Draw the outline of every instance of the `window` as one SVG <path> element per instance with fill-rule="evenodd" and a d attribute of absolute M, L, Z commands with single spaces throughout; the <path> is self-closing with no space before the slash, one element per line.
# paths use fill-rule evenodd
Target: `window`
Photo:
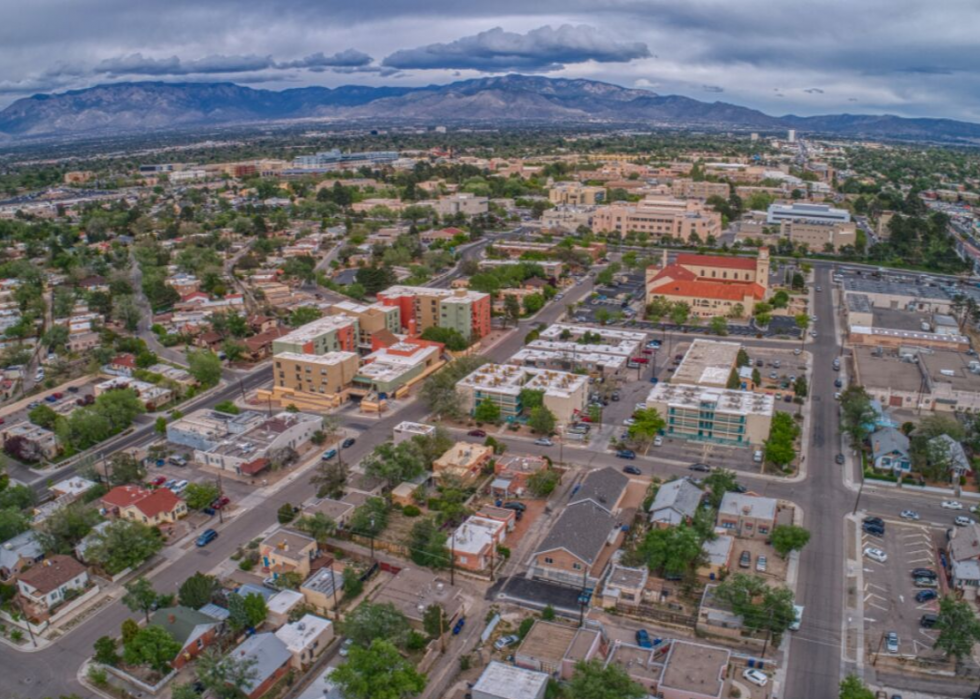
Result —
<path fill-rule="evenodd" d="M 580 570 L 582 569 L 582 565 L 579 563 L 574 563 L 573 562 L 572 567 L 574 570 Z"/>
<path fill-rule="evenodd" d="M 545 563 L 550 565 L 554 563 L 553 559 L 549 557 L 545 557 L 544 560 Z"/>

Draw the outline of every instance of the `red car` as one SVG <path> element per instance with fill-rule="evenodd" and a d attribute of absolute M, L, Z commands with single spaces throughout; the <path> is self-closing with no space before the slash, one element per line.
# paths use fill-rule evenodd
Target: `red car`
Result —
<path fill-rule="evenodd" d="M 648 358 L 644 357 L 634 357 L 633 356 L 632 361 L 639 364 L 646 364 L 649 362 Z"/>
<path fill-rule="evenodd" d="M 592 423 L 592 418 L 586 415 L 583 415 L 579 417 L 579 421 L 581 422 L 588 423 Z"/>
<path fill-rule="evenodd" d="M 159 476 L 149 481 L 150 486 L 158 487 L 164 484 L 167 480 L 167 476 Z"/>
<path fill-rule="evenodd" d="M 479 437 L 486 437 L 487 433 L 483 430 L 475 429 L 468 432 L 468 436 Z"/>
<path fill-rule="evenodd" d="M 64 396 L 64 394 L 60 392 L 56 392 L 52 394 L 56 399 L 61 400 Z"/>
<path fill-rule="evenodd" d="M 642 352 L 643 354 L 648 355 L 649 355 L 653 354 L 653 350 L 649 349 L 643 349 Z"/>
<path fill-rule="evenodd" d="M 211 504 L 211 507 L 216 510 L 220 510 L 228 504 L 230 503 L 230 499 L 226 495 L 216 500 Z"/>

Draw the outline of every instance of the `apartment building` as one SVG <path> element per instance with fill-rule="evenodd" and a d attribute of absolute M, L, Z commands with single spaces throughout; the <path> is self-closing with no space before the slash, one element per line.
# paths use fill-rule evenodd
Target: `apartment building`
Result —
<path fill-rule="evenodd" d="M 768 395 L 686 384 L 670 384 L 660 383 L 652 389 L 646 401 L 648 408 L 655 408 L 667 422 L 665 430 L 668 435 L 690 440 L 735 445 L 760 445 L 768 438 L 774 407 L 774 397 Z"/>
<path fill-rule="evenodd" d="M 675 302 L 688 303 L 692 314 L 701 317 L 727 316 L 740 305 L 743 313 L 750 313 L 755 303 L 764 300 L 768 291 L 770 260 L 768 248 L 761 248 L 756 259 L 692 254 L 678 254 L 673 264 L 667 264 L 667 251 L 664 252 L 661 267 L 648 267 L 646 276 L 647 302 L 659 297 Z"/>
<path fill-rule="evenodd" d="M 466 442 L 458 442 L 432 463 L 433 476 L 437 479 L 451 478 L 466 483 L 474 482 L 481 474 L 484 467 L 493 459 L 494 451 L 492 447 Z"/>
<path fill-rule="evenodd" d="M 606 196 L 606 187 L 590 186 L 577 182 L 558 182 L 548 192 L 549 202 L 556 206 L 593 206 L 604 203 Z"/>
<path fill-rule="evenodd" d="M 795 220 L 783 219 L 780 224 L 780 234 L 790 239 L 794 244 L 806 246 L 811 252 L 838 252 L 844 247 L 856 245 L 857 231 L 855 223 L 836 221 L 825 221 Z"/>
<path fill-rule="evenodd" d="M 330 352 L 356 352 L 359 335 L 359 324 L 357 318 L 343 313 L 328 315 L 302 326 L 273 342 L 273 354 L 288 352 L 299 354 L 314 354 L 321 355 Z"/>
<path fill-rule="evenodd" d="M 354 375 L 353 384 L 356 389 L 392 396 L 402 389 L 412 385 L 443 365 L 442 355 L 443 344 L 412 339 L 397 342 L 387 347 L 382 347 L 364 358 L 364 363 Z"/>
<path fill-rule="evenodd" d="M 493 401 L 500 409 L 502 418 L 516 417 L 522 414 L 523 408 L 520 395 L 523 389 L 541 391 L 544 395 L 543 403 L 556 417 L 559 423 L 566 423 L 574 420 L 576 416 L 584 410 L 588 391 L 588 376 L 559 371 L 512 365 L 486 364 L 460 381 L 456 386 L 462 395 L 464 408 L 472 413 L 478 404 L 485 400 Z"/>
<path fill-rule="evenodd" d="M 722 234 L 721 215 L 697 200 L 693 199 L 683 200 L 661 196 L 650 196 L 635 204 L 617 202 L 597 210 L 593 216 L 593 230 L 598 233 L 643 233 L 657 237 L 669 237 L 687 242 L 694 236 L 703 241 Z"/>
<path fill-rule="evenodd" d="M 413 336 L 420 334 L 430 327 L 439 327 L 455 329 L 466 339 L 472 342 L 488 335 L 491 329 L 491 298 L 489 294 L 461 289 L 441 289 L 424 287 L 394 286 L 378 293 L 378 300 L 383 306 L 399 308 L 402 330 Z"/>
<path fill-rule="evenodd" d="M 487 213 L 489 205 L 489 198 L 468 193 L 457 193 L 449 196 L 434 200 L 425 200 L 416 203 L 421 206 L 430 206 L 440 217 L 449 217 L 461 214 L 467 217 L 475 216 Z"/>
<path fill-rule="evenodd" d="M 698 181 L 688 178 L 676 178 L 670 183 L 671 194 L 675 197 L 689 199 L 700 199 L 705 200 L 714 196 L 719 196 L 727 200 L 730 195 L 730 188 L 728 184 L 723 182 Z"/>
<path fill-rule="evenodd" d="M 849 211 L 832 207 L 822 204 L 814 204 L 794 202 L 790 204 L 772 204 L 768 207 L 767 216 L 767 225 L 778 225 L 785 221 L 836 223 L 849 223 L 851 219 Z"/>
<path fill-rule="evenodd" d="M 292 404 L 301 409 L 327 409 L 338 406 L 346 400 L 347 393 L 360 366 L 359 355 L 354 352 L 342 351 L 333 351 L 322 354 L 301 354 L 293 352 L 285 352 L 275 355 L 273 362 L 273 388 L 269 397 L 280 404 Z"/>

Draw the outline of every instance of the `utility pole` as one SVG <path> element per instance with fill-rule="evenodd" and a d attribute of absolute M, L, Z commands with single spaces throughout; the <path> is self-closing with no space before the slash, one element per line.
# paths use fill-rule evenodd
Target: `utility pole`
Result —
<path fill-rule="evenodd" d="M 767 633 L 763 648 L 761 652 L 761 657 L 764 658 L 769 643 L 771 639 L 772 634 L 771 623 L 772 625 L 773 610 L 774 609 L 770 608 L 768 617 L 769 623 L 767 627 Z"/>
<path fill-rule="evenodd" d="M 108 487 L 110 483 L 110 475 L 109 464 L 105 456 L 104 451 L 100 451 L 99 454 L 103 464 L 105 480 L 106 486 Z"/>
<path fill-rule="evenodd" d="M 882 632 L 880 637 L 879 642 L 875 651 L 874 658 L 872 664 L 873 666 L 877 666 L 876 665 L 881 648 L 884 642 L 885 636 L 885 632 Z"/>
<path fill-rule="evenodd" d="M 451 539 L 451 562 L 450 560 L 451 568 L 451 586 L 454 586 L 455 562 L 455 531 L 454 529 Z"/>
<path fill-rule="evenodd" d="M 223 489 L 221 476 L 219 473 L 216 480 L 219 493 L 218 498 L 219 502 L 223 495 Z M 223 524 L 223 505 L 218 508 L 219 520 L 219 524 Z"/>
<path fill-rule="evenodd" d="M 371 532 L 370 536 L 371 548 L 371 557 L 373 563 L 375 560 L 375 535 L 374 531 L 375 525 L 375 520 L 373 516 L 370 521 L 371 525 Z"/>

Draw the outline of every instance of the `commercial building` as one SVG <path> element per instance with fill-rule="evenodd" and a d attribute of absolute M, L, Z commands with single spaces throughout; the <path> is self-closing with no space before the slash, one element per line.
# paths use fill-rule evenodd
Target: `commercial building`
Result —
<path fill-rule="evenodd" d="M 750 313 L 755 303 L 764 300 L 767 294 L 770 264 L 769 250 L 762 247 L 756 259 L 692 254 L 678 254 L 673 264 L 668 264 L 665 249 L 661 266 L 648 268 L 646 281 L 647 303 L 652 302 L 656 298 L 663 298 L 672 302 L 685 302 L 690 308 L 692 314 L 701 317 L 727 316 L 740 309 L 743 315 Z"/>
<path fill-rule="evenodd" d="M 457 330 L 467 341 L 472 342 L 488 335 L 491 329 L 491 298 L 489 294 L 461 289 L 440 289 L 424 287 L 394 286 L 378 293 L 378 301 L 385 306 L 399 307 L 402 330 L 412 336 L 418 336 L 431 326 Z"/>
<path fill-rule="evenodd" d="M 393 397 L 438 369 L 444 364 L 442 357 L 443 344 L 414 339 L 409 339 L 381 348 L 365 357 L 364 362 L 353 378 L 354 389 Z"/>
<path fill-rule="evenodd" d="M 649 196 L 640 202 L 633 204 L 618 202 L 597 209 L 593 216 L 593 230 L 598 233 L 645 233 L 652 237 L 666 237 L 687 242 L 693 238 L 703 241 L 722 234 L 721 215 L 694 198 L 685 200 L 656 196 Z"/>
<path fill-rule="evenodd" d="M 701 387 L 693 385 L 660 383 L 652 389 L 646 401 L 648 408 L 656 409 L 666 421 L 665 431 L 667 435 L 691 440 L 742 446 L 762 444 L 768 437 L 774 408 L 774 396 L 710 387 Z"/>
<path fill-rule="evenodd" d="M 259 425 L 266 419 L 263 414 L 255 411 L 244 411 L 235 415 L 205 408 L 200 409 L 169 423 L 167 427 L 167 439 L 170 444 L 189 447 L 196 450 L 206 450 L 214 447 L 226 440 L 239 436 Z"/>
<path fill-rule="evenodd" d="M 457 193 L 439 199 L 419 201 L 417 205 L 430 207 L 441 217 L 450 217 L 461 215 L 468 217 L 481 215 L 487 213 L 489 209 L 489 198 L 469 193 Z"/>
<path fill-rule="evenodd" d="M 540 266 L 546 277 L 556 279 L 561 275 L 564 268 L 564 262 L 553 260 L 534 260 L 533 264 Z M 481 259 L 478 264 L 480 269 L 491 269 L 497 267 L 512 266 L 518 263 L 512 260 L 501 260 Z"/>
<path fill-rule="evenodd" d="M 854 223 L 837 221 L 819 221 L 792 219 L 783 219 L 780 224 L 780 234 L 788 239 L 796 245 L 803 245 L 813 252 L 838 252 L 845 247 L 855 247 L 857 239 L 857 228 Z"/>
<path fill-rule="evenodd" d="M 332 149 L 311 155 L 297 156 L 292 163 L 292 167 L 303 171 L 316 170 L 328 171 L 349 169 L 353 170 L 365 165 L 371 166 L 391 163 L 399 158 L 399 153 L 395 151 L 342 152 L 338 149 Z"/>
<path fill-rule="evenodd" d="M 393 430 L 393 440 L 396 445 L 417 436 L 424 437 L 432 436 L 436 430 L 436 426 L 406 421 L 398 424 Z"/>
<path fill-rule="evenodd" d="M 273 354 L 288 352 L 299 354 L 314 354 L 321 355 L 330 352 L 356 352 L 359 335 L 358 319 L 339 312 L 338 314 L 325 316 L 300 327 L 273 342 Z"/>
<path fill-rule="evenodd" d="M 588 391 L 588 376 L 564 372 L 509 365 L 488 364 L 481 367 L 460 381 L 456 386 L 461 394 L 464 408 L 471 414 L 482 401 L 488 400 L 498 405 L 503 419 L 516 418 L 523 413 L 521 390 L 541 391 L 544 395 L 543 403 L 555 416 L 559 423 L 568 423 L 584 410 Z"/>
<path fill-rule="evenodd" d="M 865 295 L 873 307 L 946 314 L 952 311 L 952 298 L 940 288 L 924 284 L 913 284 L 866 276 L 846 275 L 841 282 L 845 295 L 857 293 Z"/>
<path fill-rule="evenodd" d="M 730 186 L 724 182 L 713 182 L 705 180 L 696 181 L 689 178 L 674 178 L 670 184 L 671 194 L 675 197 L 689 199 L 707 199 L 716 195 L 726 200 L 730 197 Z"/>
<path fill-rule="evenodd" d="M 635 343 L 627 341 L 616 344 L 590 344 L 584 345 L 574 342 L 552 341 L 537 339 L 526 345 L 508 360 L 511 364 L 542 369 L 553 369 L 563 371 L 581 370 L 610 375 L 622 372 L 631 358 L 638 355 Z"/>
<path fill-rule="evenodd" d="M 768 539 L 775 525 L 778 508 L 777 499 L 729 492 L 724 495 L 719 507 L 717 518 L 717 526 L 743 539 Z"/>
<path fill-rule="evenodd" d="M 828 205 L 795 202 L 791 204 L 772 204 L 768 207 L 767 216 L 767 225 L 778 225 L 785 221 L 832 223 L 849 223 L 851 219 L 850 212 L 845 209 L 832 208 Z"/>
<path fill-rule="evenodd" d="M 533 671 L 495 661 L 491 661 L 472 688 L 470 692 L 472 699 L 543 699 L 549 682 L 549 675 Z"/>
<path fill-rule="evenodd" d="M 708 340 L 699 338 L 694 340 L 670 381 L 676 384 L 690 384 L 708 387 L 726 388 L 731 372 L 736 366 L 741 344 L 737 342 L 727 342 Z"/>
<path fill-rule="evenodd" d="M 575 181 L 557 183 L 548 191 L 549 202 L 557 206 L 567 205 L 572 206 L 593 206 L 604 203 L 606 196 L 606 188 L 599 186 L 588 186 Z"/>
<path fill-rule="evenodd" d="M 965 352 L 971 348 L 970 339 L 962 335 L 939 334 L 928 332 L 883 328 L 864 325 L 850 325 L 848 329 L 848 340 L 854 347 L 861 346 L 871 348 L 881 348 L 885 350 L 900 350 L 905 347 L 913 347 L 923 349 L 930 349 L 951 352 Z M 848 299 L 854 297 L 849 294 Z"/>
<path fill-rule="evenodd" d="M 280 405 L 291 404 L 300 409 L 328 409 L 338 406 L 346 400 L 348 391 L 360 366 L 359 355 L 348 351 L 333 351 L 323 354 L 301 354 L 293 352 L 283 352 L 275 355 L 273 363 L 273 387 L 269 397 Z"/>
<path fill-rule="evenodd" d="M 322 426 L 322 417 L 316 414 L 283 412 L 264 420 L 246 432 L 235 436 L 234 440 L 223 441 L 211 448 L 195 450 L 194 458 L 201 464 L 225 471 L 232 471 L 239 475 L 253 476 L 270 467 L 273 462 L 281 461 L 305 446 Z"/>

